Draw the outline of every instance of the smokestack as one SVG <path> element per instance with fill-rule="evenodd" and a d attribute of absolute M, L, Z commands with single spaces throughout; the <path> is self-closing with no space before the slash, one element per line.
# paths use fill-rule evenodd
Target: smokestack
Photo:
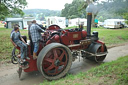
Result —
<path fill-rule="evenodd" d="M 88 5 L 86 9 L 87 15 L 87 37 L 90 37 L 91 35 L 91 28 L 92 16 L 92 12 L 94 15 L 97 11 L 97 7 L 93 4 L 92 3 Z"/>
<path fill-rule="evenodd" d="M 92 13 L 87 13 L 87 36 L 90 37 L 91 35 L 91 25 L 92 17 Z"/>

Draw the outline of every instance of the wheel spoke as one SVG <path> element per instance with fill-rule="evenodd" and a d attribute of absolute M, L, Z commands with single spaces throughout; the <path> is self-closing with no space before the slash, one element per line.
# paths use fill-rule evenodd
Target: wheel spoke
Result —
<path fill-rule="evenodd" d="M 53 51 L 54 56 L 54 60 L 56 60 L 58 57 L 57 50 L 55 48 Z"/>
<path fill-rule="evenodd" d="M 65 65 L 67 63 L 65 62 L 61 62 L 60 65 Z"/>
<path fill-rule="evenodd" d="M 55 67 L 53 63 L 52 65 L 45 69 L 44 69 L 46 72 L 54 68 Z"/>
<path fill-rule="evenodd" d="M 59 59 L 61 62 L 65 54 L 65 51 L 63 51 L 59 58 Z"/>
<path fill-rule="evenodd" d="M 55 62 L 52 60 L 54 59 L 49 58 L 47 58 L 43 60 L 51 63 Z"/>

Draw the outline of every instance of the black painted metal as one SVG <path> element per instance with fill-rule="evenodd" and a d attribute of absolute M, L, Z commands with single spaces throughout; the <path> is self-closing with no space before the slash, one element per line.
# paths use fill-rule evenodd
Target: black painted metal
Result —
<path fill-rule="evenodd" d="M 93 35 L 92 35 L 94 39 L 95 40 L 99 40 L 98 36 L 98 32 L 97 31 L 93 31 Z"/>
<path fill-rule="evenodd" d="M 87 18 L 87 37 L 90 37 L 91 35 L 91 27 L 92 15 L 91 13 L 88 13 Z"/>

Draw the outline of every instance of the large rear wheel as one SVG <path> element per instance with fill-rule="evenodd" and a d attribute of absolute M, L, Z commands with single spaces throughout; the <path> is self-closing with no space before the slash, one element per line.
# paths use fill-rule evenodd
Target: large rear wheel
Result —
<path fill-rule="evenodd" d="M 57 43 L 53 43 L 51 44 L 50 44 L 44 47 L 39 54 L 37 61 L 37 65 L 38 69 L 46 79 L 51 80 L 55 80 L 60 78 L 66 75 L 66 74 L 69 70 L 71 66 L 72 62 L 72 57 L 71 52 L 69 48 L 61 44 Z"/>

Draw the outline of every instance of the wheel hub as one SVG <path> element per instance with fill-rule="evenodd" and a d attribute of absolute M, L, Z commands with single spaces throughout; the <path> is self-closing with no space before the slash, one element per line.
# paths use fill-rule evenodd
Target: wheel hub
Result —
<path fill-rule="evenodd" d="M 59 66 L 60 64 L 60 60 L 58 59 L 54 62 L 55 66 Z"/>

